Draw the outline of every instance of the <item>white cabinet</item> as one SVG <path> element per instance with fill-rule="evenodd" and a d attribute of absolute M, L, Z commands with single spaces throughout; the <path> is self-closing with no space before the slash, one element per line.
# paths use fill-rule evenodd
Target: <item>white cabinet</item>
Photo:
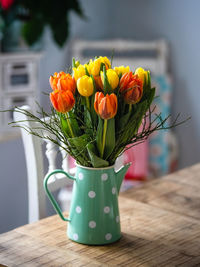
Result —
<path fill-rule="evenodd" d="M 26 53 L 6 53 L 0 54 L 0 110 L 5 110 L 14 108 L 16 106 L 21 106 L 26 104 L 30 106 L 33 111 L 35 107 L 35 101 L 39 102 L 39 64 L 42 54 L 40 53 L 28 52 Z M 14 137 L 17 133 L 15 129 L 8 125 L 9 122 L 13 121 L 13 117 L 12 112 L 0 112 L 0 139 L 6 139 Z"/>

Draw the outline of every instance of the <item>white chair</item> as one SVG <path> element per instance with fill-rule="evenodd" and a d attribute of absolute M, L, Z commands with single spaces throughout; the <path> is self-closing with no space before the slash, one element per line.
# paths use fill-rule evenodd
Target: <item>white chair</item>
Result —
<path fill-rule="evenodd" d="M 45 141 L 46 143 L 46 151 L 45 153 L 48 160 L 48 172 L 52 171 L 56 169 L 56 159 L 58 152 L 56 148 L 55 144 L 48 140 L 44 140 L 33 135 L 28 133 L 24 128 L 20 128 L 21 133 L 24 147 L 26 163 L 27 171 L 28 195 L 28 222 L 30 223 L 38 220 L 46 216 L 46 202 L 45 193 L 43 187 L 43 179 L 45 175 L 44 170 L 43 156 L 42 143 Z M 52 176 L 50 180 L 49 185 L 49 190 L 53 191 L 57 190 L 65 185 L 72 186 L 72 182 L 64 176 L 60 174 Z M 28 121 L 28 117 L 24 114 L 20 113 L 15 110 L 14 113 L 14 119 L 18 126 L 33 128 L 37 127 L 37 123 Z M 62 157 L 62 169 L 69 173 L 68 162 L 68 155 L 64 150 L 60 150 Z M 29 106 L 22 106 L 21 108 L 28 111 L 32 112 Z M 61 207 L 64 211 L 66 208 L 66 203 L 61 203 Z M 63 196 L 63 192 L 61 190 L 61 197 Z M 71 175 L 76 171 L 72 170 Z M 50 118 L 45 118 L 46 121 Z M 66 197 L 71 197 L 66 194 Z"/>

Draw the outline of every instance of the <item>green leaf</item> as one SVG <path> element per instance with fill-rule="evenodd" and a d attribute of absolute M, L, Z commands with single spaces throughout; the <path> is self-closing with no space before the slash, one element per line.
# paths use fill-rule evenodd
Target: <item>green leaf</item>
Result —
<path fill-rule="evenodd" d="M 153 101 L 153 100 L 155 96 L 155 94 L 156 88 L 151 88 L 153 89 L 150 89 L 149 99 L 148 104 L 149 102 L 149 107 Z"/>
<path fill-rule="evenodd" d="M 93 128 L 96 128 L 97 124 L 98 115 L 97 114 L 94 108 L 94 103 L 96 90 L 96 86 L 95 81 L 93 75 L 91 75 L 92 81 L 93 79 L 94 92 L 92 96 L 91 97 L 91 108 L 90 112 L 93 125 Z"/>
<path fill-rule="evenodd" d="M 76 118 L 75 113 L 74 115 L 73 111 L 69 111 L 68 114 L 69 112 L 69 119 L 74 135 L 77 136 L 81 135 L 81 131 L 77 121 Z"/>
<path fill-rule="evenodd" d="M 102 145 L 103 128 L 103 120 L 99 117 L 101 116 L 98 116 L 99 120 L 97 129 L 96 140 L 98 152 L 100 153 Z"/>
<path fill-rule="evenodd" d="M 127 124 L 129 120 L 131 113 L 132 112 L 129 112 L 127 113 L 120 118 L 119 119 L 118 126 L 118 130 L 123 129 Z"/>
<path fill-rule="evenodd" d="M 154 98 L 155 94 L 155 88 L 149 88 L 147 85 L 144 89 L 143 95 L 141 101 L 140 100 L 139 104 L 142 102 L 147 100 L 149 104 L 149 106 L 152 102 Z"/>
<path fill-rule="evenodd" d="M 77 149 L 81 149 L 85 148 L 88 143 L 90 140 L 90 139 L 89 135 L 85 134 L 81 135 L 82 136 L 72 138 L 68 138 L 68 140 L 71 144 L 73 146 L 77 148 Z"/>
<path fill-rule="evenodd" d="M 68 142 L 70 145 L 73 152 L 73 154 L 77 161 L 82 162 L 82 160 L 88 161 L 88 156 L 86 152 L 87 152 L 86 147 L 89 142 L 90 142 L 90 138 L 89 135 L 85 134 L 81 135 L 82 136 L 72 138 L 68 138 Z"/>
<path fill-rule="evenodd" d="M 86 75 L 90 77 L 90 75 L 86 66 L 85 67 L 85 71 Z"/>
<path fill-rule="evenodd" d="M 104 80 L 104 89 L 105 95 L 108 93 L 112 92 L 112 89 L 108 81 L 107 75 L 106 72 L 106 68 L 104 64 L 103 68 Z"/>
<path fill-rule="evenodd" d="M 71 135 L 68 125 L 67 120 L 66 122 L 66 118 L 63 114 L 59 113 L 60 119 L 61 129 L 64 134 L 66 137 L 70 137 Z"/>
<path fill-rule="evenodd" d="M 110 155 L 115 147 L 115 119 L 113 118 L 111 119 L 109 119 L 107 123 L 106 139 L 104 151 L 104 158 L 107 159 Z"/>
<path fill-rule="evenodd" d="M 44 23 L 41 19 L 35 18 L 25 23 L 24 24 L 22 28 L 22 35 L 25 40 L 26 41 L 28 45 L 32 45 L 39 40 L 42 35 L 44 28 Z"/>
<path fill-rule="evenodd" d="M 102 62 L 101 61 L 100 70 L 100 74 L 101 72 L 102 70 L 103 72 L 103 67 L 106 65 Z"/>
<path fill-rule="evenodd" d="M 54 41 L 61 47 L 63 46 L 69 35 L 69 20 L 68 15 L 63 17 L 62 16 L 58 19 L 60 20 L 53 20 L 49 22 L 51 29 Z"/>
<path fill-rule="evenodd" d="M 92 121 L 90 112 L 85 105 L 84 110 L 84 119 L 86 126 L 85 132 L 88 133 L 90 133 L 92 130 Z"/>
<path fill-rule="evenodd" d="M 102 159 L 96 155 L 95 145 L 94 147 L 94 145 L 90 143 L 90 144 L 87 145 L 87 150 L 92 164 L 94 168 L 106 167 L 109 166 L 109 162 L 105 160 Z"/>

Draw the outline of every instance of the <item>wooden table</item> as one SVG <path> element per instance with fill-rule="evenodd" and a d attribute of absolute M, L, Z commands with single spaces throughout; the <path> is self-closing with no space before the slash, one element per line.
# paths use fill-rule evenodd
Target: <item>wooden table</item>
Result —
<path fill-rule="evenodd" d="M 143 186 L 134 190 L 130 190 L 122 194 L 119 199 L 121 215 L 121 223 L 123 236 L 120 241 L 108 246 L 88 246 L 75 243 L 69 240 L 65 235 L 66 229 L 66 223 L 62 222 L 58 216 L 52 216 L 35 223 L 21 227 L 7 233 L 0 235 L 0 263 L 9 266 L 100 266 L 171 266 L 200 266 L 200 163 L 168 176 L 147 183 Z"/>

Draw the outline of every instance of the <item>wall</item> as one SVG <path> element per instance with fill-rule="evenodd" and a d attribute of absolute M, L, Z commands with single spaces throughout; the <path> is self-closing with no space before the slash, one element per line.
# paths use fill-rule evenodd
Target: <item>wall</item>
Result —
<path fill-rule="evenodd" d="M 84 8 L 87 20 L 83 21 L 74 14 L 71 14 L 71 37 L 76 38 L 91 39 L 118 38 L 148 40 L 153 39 L 164 38 L 168 40 L 170 45 L 170 71 L 172 72 L 174 83 L 173 106 L 173 115 L 181 112 L 183 116 L 192 115 L 192 120 L 186 124 L 175 129 L 177 135 L 180 143 L 180 168 L 190 165 L 199 161 L 200 151 L 200 142 L 198 139 L 200 132 L 200 122 L 197 117 L 200 112 L 199 98 L 200 96 L 199 84 L 198 80 L 199 76 L 199 69 L 200 55 L 199 51 L 200 43 L 200 36 L 197 31 L 200 25 L 199 13 L 200 7 L 200 1 L 196 0 L 189 1 L 185 0 L 153 0 L 149 1 L 143 0 L 128 0 L 124 1 L 116 0 L 81 0 L 81 3 Z M 26 173 L 23 150 L 21 141 L 17 140 L 8 143 L 0 144 L 0 232 L 6 231 L 23 224 L 27 223 L 27 206 Z M 47 30 L 44 37 L 44 43 L 45 51 L 44 56 L 41 62 L 40 75 L 40 86 L 42 103 L 45 108 L 49 108 L 48 97 L 44 96 L 41 92 L 49 92 L 48 78 L 54 71 L 63 69 L 65 70 L 70 61 L 71 55 L 69 55 L 69 42 L 63 49 L 59 49 L 51 40 L 49 31 Z"/>

